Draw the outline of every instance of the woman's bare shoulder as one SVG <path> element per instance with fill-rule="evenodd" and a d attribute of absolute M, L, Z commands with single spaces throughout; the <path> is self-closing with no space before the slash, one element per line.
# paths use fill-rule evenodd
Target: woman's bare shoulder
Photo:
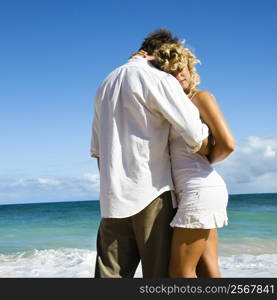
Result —
<path fill-rule="evenodd" d="M 192 101 L 197 107 L 203 115 L 209 112 L 212 113 L 216 111 L 219 111 L 219 107 L 217 102 L 215 98 L 211 92 L 204 90 L 197 90 L 192 99 Z"/>
<path fill-rule="evenodd" d="M 195 90 L 194 93 L 192 100 L 197 101 L 210 101 L 208 100 L 212 101 L 216 101 L 215 97 L 214 96 L 211 92 L 204 90 Z"/>

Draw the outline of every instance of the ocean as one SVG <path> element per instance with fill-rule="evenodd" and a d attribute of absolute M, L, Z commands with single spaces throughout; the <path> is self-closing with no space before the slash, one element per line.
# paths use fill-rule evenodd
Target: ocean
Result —
<path fill-rule="evenodd" d="M 27 277 L 90 278 L 94 276 L 94 267 L 96 251 L 96 238 L 100 217 L 99 201 L 69 202 L 0 205 L 0 278 L 10 277 L 19 278 Z M 229 196 L 228 212 L 229 225 L 219 230 L 219 260 L 222 277 L 264 277 L 277 278 L 277 194 L 243 194 Z M 141 270 L 139 265 L 135 277 L 141 277 Z"/>

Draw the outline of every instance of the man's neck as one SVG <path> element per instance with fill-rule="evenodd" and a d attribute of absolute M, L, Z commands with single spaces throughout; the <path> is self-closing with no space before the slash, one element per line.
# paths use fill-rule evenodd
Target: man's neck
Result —
<path fill-rule="evenodd" d="M 153 56 L 146 54 L 148 55 L 143 55 L 137 54 L 132 57 L 140 57 L 144 58 L 149 61 L 150 61 L 154 60 L 154 56 Z"/>

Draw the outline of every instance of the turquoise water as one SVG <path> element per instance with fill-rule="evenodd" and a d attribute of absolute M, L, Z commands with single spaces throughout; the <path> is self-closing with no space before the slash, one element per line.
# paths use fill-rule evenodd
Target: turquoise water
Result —
<path fill-rule="evenodd" d="M 82 201 L 80 202 L 68 202 L 9 205 L 0 205 L 0 277 L 93 277 L 95 257 L 95 250 L 97 230 L 100 222 L 99 201 Z M 277 194 L 250 194 L 246 195 L 230 195 L 228 208 L 229 226 L 219 229 L 219 261 L 223 277 L 277 277 Z M 141 277 L 141 272 L 138 267 L 136 277 Z"/>
<path fill-rule="evenodd" d="M 229 199 L 228 208 L 229 225 L 219 231 L 222 237 L 231 238 L 250 238 L 254 237 L 264 239 L 268 239 L 277 238 L 277 194 L 248 194 L 244 195 L 231 195 Z"/>
<path fill-rule="evenodd" d="M 80 202 L 44 203 L 32 204 L 10 205 L 0 205 L 0 253 L 11 253 L 36 249 L 55 249 L 63 247 L 68 248 L 72 248 L 89 249 L 94 250 L 97 231 L 100 219 L 99 206 L 99 201 L 84 201 Z M 219 230 L 220 239 L 222 243 L 233 243 L 237 242 L 242 243 L 246 241 L 258 241 L 262 242 L 277 241 L 277 194 L 249 194 L 245 195 L 231 195 L 229 199 L 228 209 L 229 225 Z"/>
<path fill-rule="evenodd" d="M 0 206 L 0 253 L 12 253 L 20 251 L 26 251 L 36 249 L 57 249 L 62 247 L 69 248 L 95 249 L 95 238 L 100 219 L 99 208 L 99 201 L 83 201 L 80 202 L 44 203 L 32 204 L 10 205 L 4 205 Z"/>

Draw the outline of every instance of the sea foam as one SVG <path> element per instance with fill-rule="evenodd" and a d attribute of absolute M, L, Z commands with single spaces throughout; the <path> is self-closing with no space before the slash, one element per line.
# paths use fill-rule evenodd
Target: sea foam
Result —
<path fill-rule="evenodd" d="M 90 278 L 94 277 L 94 270 L 96 251 L 81 249 L 61 248 L 56 250 L 52 249 L 46 250 L 36 250 L 11 254 L 0 254 L 0 278 L 7 278 Z M 269 277 L 273 278 L 277 277 L 277 254 L 250 255 L 246 254 L 244 255 L 221 256 L 219 260 L 222 277 L 260 277 L 264 278 Z M 142 277 L 141 266 L 139 265 L 136 272 L 135 277 Z"/>

